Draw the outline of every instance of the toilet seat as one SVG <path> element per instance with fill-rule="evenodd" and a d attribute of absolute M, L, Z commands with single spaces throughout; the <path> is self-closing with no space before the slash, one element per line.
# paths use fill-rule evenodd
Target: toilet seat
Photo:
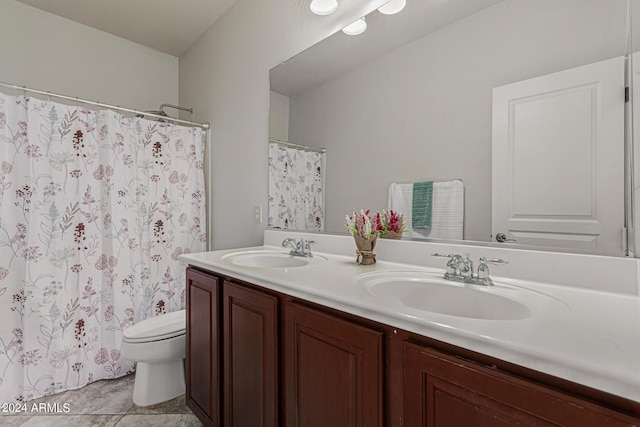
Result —
<path fill-rule="evenodd" d="M 164 340 L 180 336 L 186 333 L 186 310 L 177 311 L 154 317 L 143 320 L 131 326 L 123 331 L 123 342 L 134 343 L 144 343 Z"/>

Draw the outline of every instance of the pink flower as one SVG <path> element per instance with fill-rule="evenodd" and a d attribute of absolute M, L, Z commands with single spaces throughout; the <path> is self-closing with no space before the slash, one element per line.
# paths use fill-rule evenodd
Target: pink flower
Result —
<path fill-rule="evenodd" d="M 36 350 L 32 350 L 26 352 L 20 356 L 19 361 L 20 362 L 22 366 L 27 366 L 31 365 L 35 366 L 41 361 L 42 357 L 42 356 L 38 354 L 39 350 L 37 348 Z"/>
<path fill-rule="evenodd" d="M 164 285 L 170 284 L 174 279 L 171 274 L 170 271 L 170 267 L 167 267 L 162 279 L 161 278 L 161 283 Z"/>
<path fill-rule="evenodd" d="M 94 295 L 96 295 L 96 291 L 92 288 L 91 284 L 87 284 L 89 285 L 85 286 L 85 290 L 82 293 L 82 299 L 87 299 Z"/>
<path fill-rule="evenodd" d="M 22 256 L 25 260 L 37 262 L 42 255 L 40 251 L 40 247 L 37 245 L 33 245 L 26 248 L 22 251 Z"/>
<path fill-rule="evenodd" d="M 118 258 L 113 256 L 108 256 L 104 254 L 102 254 L 95 264 L 95 268 L 98 270 L 104 270 L 108 268 L 112 269 L 112 268 L 116 266 L 118 261 Z"/>
<path fill-rule="evenodd" d="M 42 157 L 42 153 L 40 153 L 40 147 L 36 145 L 32 144 L 31 144 L 25 147 L 25 154 L 29 157 L 37 159 L 38 158 Z"/>
<path fill-rule="evenodd" d="M 13 166 L 12 164 L 5 161 L 3 161 L 2 164 L 1 169 L 2 167 L 2 173 L 6 175 L 12 172 L 13 168 Z"/>
<path fill-rule="evenodd" d="M 96 169 L 93 174 L 93 177 L 97 180 L 102 180 L 104 177 L 104 167 L 101 163 Z"/>
<path fill-rule="evenodd" d="M 104 317 L 107 322 L 109 322 L 113 319 L 114 309 L 112 305 L 110 305 L 105 309 L 104 313 Z"/>
<path fill-rule="evenodd" d="M 191 252 L 191 250 L 190 248 L 186 248 L 176 247 L 171 256 L 172 260 L 177 261 L 178 261 L 178 256 L 182 255 L 183 254 L 187 254 Z"/>
<path fill-rule="evenodd" d="M 87 313 L 87 317 L 91 317 L 92 316 L 98 311 L 98 307 L 82 306 L 81 309 L 82 310 L 86 313 Z"/>
<path fill-rule="evenodd" d="M 83 196 L 82 201 L 83 204 L 90 204 L 95 202 L 95 200 L 91 194 L 91 187 L 89 186 L 87 186 L 87 188 Z M 94 172 L 94 176 L 95 178 L 95 174 Z"/>
<path fill-rule="evenodd" d="M 107 363 L 109 360 L 109 353 L 107 349 L 103 347 L 102 346 L 96 355 L 95 355 L 94 359 L 95 363 L 101 365 Z"/>
<path fill-rule="evenodd" d="M 108 126 L 105 124 L 104 124 L 100 127 L 99 132 L 99 136 L 101 140 L 104 140 L 106 137 L 108 133 Z"/>

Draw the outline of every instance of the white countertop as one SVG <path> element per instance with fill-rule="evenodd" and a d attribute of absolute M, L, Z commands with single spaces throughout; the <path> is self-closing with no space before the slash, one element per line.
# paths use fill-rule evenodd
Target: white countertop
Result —
<path fill-rule="evenodd" d="M 431 273 L 437 278 L 444 273 L 444 269 L 378 260 L 375 265 L 361 266 L 355 264 L 355 257 L 317 252 L 319 256 L 303 267 L 283 268 L 243 267 L 231 263 L 222 257 L 235 252 L 265 249 L 286 252 L 283 248 L 273 245 L 180 255 L 181 261 L 271 289 L 455 345 L 629 399 L 640 403 L 640 299 L 638 295 L 608 292 L 504 278 L 492 273 L 497 291 L 513 290 L 531 296 L 526 302 L 532 313 L 529 317 L 517 320 L 488 320 L 467 318 L 417 310 L 387 299 L 372 295 L 355 279 L 363 273 L 391 271 L 401 272 L 416 271 Z"/>

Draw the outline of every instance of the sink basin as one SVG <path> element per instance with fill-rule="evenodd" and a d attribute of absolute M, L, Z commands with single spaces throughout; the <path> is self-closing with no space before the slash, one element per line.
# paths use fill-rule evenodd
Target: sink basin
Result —
<path fill-rule="evenodd" d="M 284 252 L 264 250 L 258 250 L 254 251 L 246 251 L 231 253 L 223 256 L 221 259 L 225 261 L 238 266 L 260 268 L 291 268 L 302 267 L 307 265 L 314 260 L 321 258 L 317 256 L 310 258 L 295 256 L 291 256 L 288 252 Z"/>
<path fill-rule="evenodd" d="M 488 287 L 452 282 L 444 279 L 436 273 L 418 272 L 378 272 L 360 275 L 356 279 L 356 283 L 364 287 L 369 294 L 378 297 L 397 302 L 411 309 L 460 317 L 489 320 L 515 320 L 529 318 L 532 313 L 528 305 L 518 300 L 527 290 L 504 285 L 499 285 Z"/>

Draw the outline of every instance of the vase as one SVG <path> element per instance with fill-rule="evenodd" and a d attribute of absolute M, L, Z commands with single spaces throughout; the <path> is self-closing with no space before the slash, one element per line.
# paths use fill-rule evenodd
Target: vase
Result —
<path fill-rule="evenodd" d="M 392 231 L 389 231 L 382 235 L 382 238 L 389 239 L 401 239 L 402 237 L 402 233 L 400 233 Z"/>
<path fill-rule="evenodd" d="M 371 237 L 369 239 L 365 239 L 360 236 L 354 235 L 354 237 L 357 249 L 356 252 L 357 255 L 356 259 L 356 263 L 362 265 L 370 265 L 376 263 L 376 258 L 373 252 L 376 242 L 377 236 Z"/>

